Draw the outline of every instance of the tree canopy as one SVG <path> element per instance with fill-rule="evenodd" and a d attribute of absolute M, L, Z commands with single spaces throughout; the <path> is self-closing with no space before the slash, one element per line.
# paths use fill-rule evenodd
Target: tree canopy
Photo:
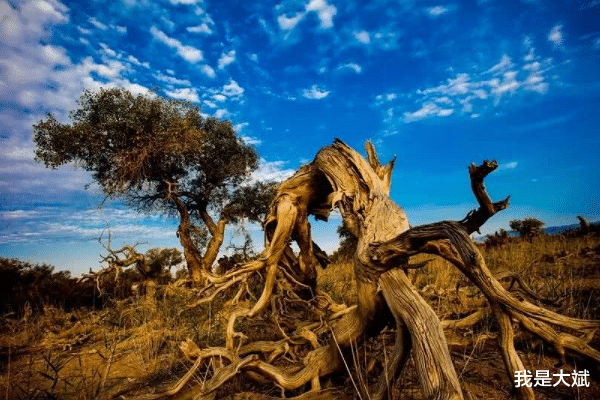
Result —
<path fill-rule="evenodd" d="M 187 102 L 168 99 L 157 96 L 134 95 L 127 90 L 115 88 L 84 92 L 79 101 L 79 108 L 69 114 L 70 124 L 59 123 L 52 113 L 33 127 L 36 146 L 36 159 L 52 169 L 71 162 L 89 172 L 107 196 L 121 198 L 132 207 L 140 211 L 158 211 L 178 215 L 180 219 L 178 233 L 192 279 L 202 281 L 200 270 L 207 270 L 213 263 L 222 242 L 225 225 L 244 217 L 257 222 L 264 216 L 274 189 L 274 184 L 256 183 L 251 185 L 248 181 L 251 173 L 258 168 L 259 157 L 255 149 L 239 138 L 230 122 L 203 116 L 198 106 Z M 204 249 L 200 249 L 191 237 L 198 226 L 207 231 L 210 237 Z"/>
<path fill-rule="evenodd" d="M 534 236 L 539 234 L 544 224 L 543 222 L 535 218 L 526 218 L 522 220 L 511 220 L 509 224 L 510 228 L 514 231 L 518 232 L 520 236 L 524 236 L 525 237 L 530 236 Z"/>

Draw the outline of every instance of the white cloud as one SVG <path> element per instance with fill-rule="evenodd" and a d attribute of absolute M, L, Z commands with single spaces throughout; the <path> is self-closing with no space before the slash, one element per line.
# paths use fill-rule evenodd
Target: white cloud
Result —
<path fill-rule="evenodd" d="M 142 65 L 140 61 L 135 57 L 133 55 L 129 55 L 126 60 L 134 64 L 139 66 Z"/>
<path fill-rule="evenodd" d="M 523 83 L 525 89 L 531 91 L 543 94 L 547 92 L 549 84 L 544 79 L 542 65 L 539 61 L 533 61 L 523 66 L 522 69 L 526 71 L 529 71 L 529 75 Z"/>
<path fill-rule="evenodd" d="M 216 77 L 216 73 L 212 67 L 207 64 L 203 64 L 201 68 L 201 72 L 206 76 L 212 79 Z"/>
<path fill-rule="evenodd" d="M 177 51 L 182 57 L 183 58 L 188 61 L 194 63 L 203 59 L 203 55 L 202 51 L 198 49 L 191 46 L 183 46 L 179 48 L 178 47 Z"/>
<path fill-rule="evenodd" d="M 531 73 L 523 83 L 524 86 L 527 90 L 539 93 L 540 94 L 545 94 L 547 91 L 549 86 L 547 82 L 545 82 L 544 78 L 541 74 L 537 73 Z"/>
<path fill-rule="evenodd" d="M 504 94 L 509 92 L 511 93 L 515 93 L 517 89 L 521 86 L 520 82 L 516 80 L 517 71 L 509 71 L 504 73 L 502 81 L 495 79 L 491 79 L 490 84 L 492 93 L 496 95 L 498 98 Z"/>
<path fill-rule="evenodd" d="M 498 168 L 499 171 L 504 170 L 510 170 L 514 169 L 518 166 L 518 162 L 517 161 L 514 161 L 510 162 L 502 164 L 499 165 Z"/>
<path fill-rule="evenodd" d="M 51 0 L 45 1 L 40 0 L 33 2 L 12 2 L 13 6 L 7 1 L 0 2 L 0 15 L 4 19 L 0 24 L 0 36 L 5 43 L 9 43 L 12 46 L 16 46 L 25 42 L 29 42 L 31 38 L 38 38 L 45 37 L 49 35 L 48 25 L 65 23 L 69 20 L 68 7 L 56 0 Z"/>
<path fill-rule="evenodd" d="M 226 53 L 222 53 L 218 61 L 218 69 L 222 69 L 226 66 L 234 62 L 236 58 L 236 50 L 232 50 Z"/>
<path fill-rule="evenodd" d="M 227 109 L 219 109 L 214 113 L 214 117 L 218 119 L 222 119 L 223 118 L 229 113 Z"/>
<path fill-rule="evenodd" d="M 527 43 L 528 55 L 521 65 L 516 65 L 507 54 L 502 55 L 500 61 L 482 72 L 470 74 L 458 72 L 454 78 L 449 78 L 439 85 L 416 90 L 414 94 L 408 94 L 404 96 L 381 94 L 375 97 L 375 104 L 381 107 L 381 111 L 385 114 L 384 121 L 392 125 L 396 123 L 393 117 L 401 112 L 403 116 L 399 122 L 408 123 L 432 117 L 443 117 L 453 115 L 458 109 L 463 114 L 476 118 L 480 116 L 482 108 L 488 107 L 491 99 L 494 107 L 500 105 L 501 100 L 513 98 L 520 93 L 533 93 L 542 95 L 548 92 L 549 85 L 545 77 L 546 73 L 553 68 L 552 59 L 539 60 L 536 56 L 530 38 Z M 416 104 L 417 109 L 413 111 L 405 111 L 412 106 L 406 102 Z M 397 128 L 393 126 L 387 131 L 393 131 Z"/>
<path fill-rule="evenodd" d="M 280 15 L 277 17 L 277 21 L 280 28 L 282 30 L 288 31 L 294 29 L 294 28 L 303 18 L 305 14 L 303 13 L 297 13 L 296 15 L 292 17 L 288 17 L 285 15 Z"/>
<path fill-rule="evenodd" d="M 302 96 L 308 99 L 322 99 L 326 97 L 330 94 L 330 91 L 323 89 L 319 88 L 317 85 L 313 85 L 313 86 L 309 88 L 302 91 Z"/>
<path fill-rule="evenodd" d="M 186 100 L 197 103 L 199 102 L 199 96 L 197 90 L 194 88 L 178 88 L 180 89 L 175 89 L 171 91 L 166 91 L 166 94 L 171 97 L 178 100 Z"/>
<path fill-rule="evenodd" d="M 91 30 L 83 28 L 84 27 L 77 26 L 77 30 L 81 33 L 87 35 L 91 34 L 92 32 Z"/>
<path fill-rule="evenodd" d="M 369 32 L 363 30 L 363 31 L 356 32 L 354 33 L 354 37 L 360 42 L 364 44 L 369 44 L 370 42 L 371 41 Z"/>
<path fill-rule="evenodd" d="M 438 93 L 443 95 L 447 95 L 451 96 L 460 95 L 468 93 L 471 85 L 470 78 L 469 74 L 464 73 L 460 73 L 454 78 L 448 78 L 447 83 L 435 87 L 417 91 L 418 94 L 425 94 Z"/>
<path fill-rule="evenodd" d="M 203 104 L 209 107 L 210 108 L 217 108 L 218 106 L 213 102 L 209 100 L 205 100 L 204 99 Z"/>
<path fill-rule="evenodd" d="M 553 27 L 548 36 L 548 40 L 552 42 L 556 46 L 562 46 L 564 41 L 562 29 L 562 24 L 558 24 Z"/>
<path fill-rule="evenodd" d="M 243 130 L 245 130 L 243 129 L 249 125 L 249 123 L 248 122 L 244 122 L 242 123 L 237 124 L 234 126 L 234 130 L 239 133 Z"/>
<path fill-rule="evenodd" d="M 214 32 L 212 30 L 207 23 L 202 23 L 202 24 L 195 26 L 193 26 L 186 28 L 187 31 L 193 33 L 198 33 L 210 35 Z"/>
<path fill-rule="evenodd" d="M 123 26 L 113 25 L 115 26 L 112 26 L 118 33 L 123 34 L 127 33 L 127 28 Z"/>
<path fill-rule="evenodd" d="M 118 56 L 116 52 L 107 45 L 106 44 L 101 42 L 102 43 L 99 43 L 102 49 L 101 52 L 110 57 L 116 58 Z"/>
<path fill-rule="evenodd" d="M 188 80 L 180 79 L 170 76 L 165 75 L 160 73 L 154 75 L 155 78 L 163 82 L 173 85 L 190 86 L 191 82 Z"/>
<path fill-rule="evenodd" d="M 337 67 L 338 70 L 348 70 L 348 69 L 353 71 L 357 74 L 363 73 L 362 72 L 362 68 L 359 64 L 355 63 L 345 63 L 347 64 L 343 64 Z"/>
<path fill-rule="evenodd" d="M 439 16 L 448 12 L 449 10 L 446 6 L 436 6 L 427 8 L 427 10 L 428 14 L 435 17 Z"/>
<path fill-rule="evenodd" d="M 36 218 L 40 216 L 41 212 L 37 210 L 16 210 L 12 211 L 0 211 L 0 219 L 9 220 L 18 220 L 31 219 Z"/>
<path fill-rule="evenodd" d="M 532 71 L 536 71 L 540 70 L 541 65 L 542 64 L 537 61 L 535 61 L 524 65 L 522 68 L 524 70 Z"/>
<path fill-rule="evenodd" d="M 99 21 L 95 18 L 94 17 L 90 17 L 88 21 L 90 24 L 97 28 L 101 30 L 107 30 L 108 28 L 108 26 Z"/>
<path fill-rule="evenodd" d="M 324 29 L 333 27 L 333 17 L 337 14 L 337 10 L 335 6 L 328 4 L 326 0 L 311 0 L 306 7 L 306 12 L 317 12 L 320 22 L 320 27 Z"/>
<path fill-rule="evenodd" d="M 285 168 L 286 162 L 282 161 L 276 161 L 268 162 L 262 157 L 259 162 L 259 168 L 252 173 L 250 181 L 253 182 L 260 181 L 265 182 L 272 181 L 279 182 L 284 180 L 288 178 L 294 174 L 296 170 Z"/>
<path fill-rule="evenodd" d="M 188 62 L 195 63 L 203 59 L 203 55 L 202 51 L 194 47 L 190 46 L 184 45 L 178 40 L 170 37 L 160 30 L 153 26 L 150 31 L 153 37 L 158 40 L 170 47 L 176 49 L 177 53 Z"/>
<path fill-rule="evenodd" d="M 404 122 L 408 123 L 424 119 L 432 116 L 445 117 L 452 115 L 454 111 L 453 109 L 443 108 L 436 104 L 432 102 L 426 102 L 420 109 L 413 112 L 404 112 L 403 117 Z"/>
<path fill-rule="evenodd" d="M 248 136 L 241 136 L 242 140 L 247 144 L 250 145 L 260 146 L 258 145 L 262 144 L 262 140 L 259 139 L 254 137 Z"/>
<path fill-rule="evenodd" d="M 245 91 L 235 80 L 231 79 L 229 83 L 223 86 L 222 94 L 228 97 L 236 97 L 241 96 L 244 92 Z"/>
<path fill-rule="evenodd" d="M 70 58 L 66 54 L 66 52 L 64 48 L 51 45 L 42 45 L 41 50 L 42 56 L 47 63 L 55 65 L 60 65 L 62 66 L 70 64 Z"/>
<path fill-rule="evenodd" d="M 510 57 L 508 55 L 504 54 L 499 62 L 486 71 L 488 73 L 500 73 L 504 71 L 508 68 L 512 67 L 513 64 Z"/>

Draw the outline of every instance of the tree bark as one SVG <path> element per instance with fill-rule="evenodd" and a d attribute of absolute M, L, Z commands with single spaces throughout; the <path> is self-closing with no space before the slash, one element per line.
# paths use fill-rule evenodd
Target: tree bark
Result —
<path fill-rule="evenodd" d="M 463 398 L 462 391 L 448 349 L 447 343 L 437 315 L 413 287 L 403 271 L 397 269 L 393 269 L 381 275 L 379 281 L 383 290 L 383 294 L 394 315 L 407 326 L 410 335 L 416 372 L 425 399 L 456 400 Z M 396 343 L 396 347 L 404 344 Z"/>
<path fill-rule="evenodd" d="M 184 254 L 190 279 L 196 285 L 201 287 L 205 285 L 206 281 L 205 273 L 206 269 L 201 255 L 191 238 L 190 231 L 191 224 L 189 212 L 184 202 L 176 195 L 174 195 L 172 200 L 175 204 L 180 216 L 180 223 L 177 231 L 177 235 L 184 250 Z"/>
<path fill-rule="evenodd" d="M 205 211 L 201 212 L 201 217 L 203 221 L 207 226 L 211 235 L 211 236 L 204 255 L 202 259 L 203 270 L 209 272 L 217 257 L 224 238 L 225 228 L 228 222 L 226 218 L 222 216 L 216 224 L 213 221 L 209 214 Z"/>

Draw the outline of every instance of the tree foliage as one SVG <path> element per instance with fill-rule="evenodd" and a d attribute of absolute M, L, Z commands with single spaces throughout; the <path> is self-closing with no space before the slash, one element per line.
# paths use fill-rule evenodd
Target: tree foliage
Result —
<path fill-rule="evenodd" d="M 82 307 L 102 306 L 102 301 L 99 297 L 94 285 L 79 282 L 76 278 L 71 277 L 69 271 L 55 271 L 55 267 L 45 264 L 34 264 L 16 259 L 0 258 L 0 313 L 14 312 L 18 315 L 22 314 L 27 307 L 35 313 L 42 311 L 45 306 L 61 307 L 67 310 Z"/>
<path fill-rule="evenodd" d="M 340 239 L 340 243 L 338 249 L 332 254 L 331 261 L 334 262 L 346 262 L 350 261 L 354 254 L 358 243 L 358 239 L 351 231 L 346 225 L 345 221 L 344 223 L 337 228 L 337 232 Z"/>
<path fill-rule="evenodd" d="M 70 113 L 71 124 L 62 124 L 51 114 L 34 126 L 34 141 L 36 145 L 36 159 L 45 163 L 47 167 L 55 168 L 67 163 L 72 163 L 90 172 L 107 196 L 121 198 L 138 211 L 157 211 L 180 216 L 178 233 L 192 279 L 201 281 L 201 271 L 210 268 L 222 243 L 225 225 L 237 222 L 243 217 L 258 222 L 264 215 L 274 189 L 274 184 L 249 183 L 250 174 L 258 168 L 258 155 L 254 148 L 238 137 L 230 122 L 204 117 L 197 106 L 190 103 L 153 96 L 134 95 L 123 89 L 102 89 L 98 92 L 87 91 L 81 96 L 78 109 Z M 203 229 L 208 236 L 203 250 L 196 245 L 203 241 L 193 240 Z"/>
<path fill-rule="evenodd" d="M 541 230 L 544 225 L 543 222 L 535 218 L 526 218 L 522 220 L 514 220 L 510 221 L 509 225 L 512 230 L 517 232 L 520 236 L 525 237 L 529 237 L 537 235 L 541 233 Z"/>

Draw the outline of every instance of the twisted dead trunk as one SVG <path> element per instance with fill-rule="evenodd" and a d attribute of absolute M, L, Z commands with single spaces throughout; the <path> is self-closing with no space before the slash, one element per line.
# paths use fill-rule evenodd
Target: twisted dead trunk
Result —
<path fill-rule="evenodd" d="M 409 353 L 413 356 L 416 372 L 425 399 L 462 399 L 463 395 L 439 319 L 409 281 L 403 270 L 409 267 L 409 257 L 422 253 L 434 254 L 451 262 L 478 287 L 487 299 L 500 329 L 499 342 L 507 372 L 512 382 L 515 371 L 526 368 L 514 348 L 514 320 L 527 330 L 553 345 L 562 357 L 569 351 L 600 363 L 600 352 L 588 345 L 600 322 L 566 317 L 513 296 L 490 273 L 483 258 L 469 236 L 492 216 L 508 206 L 508 199 L 493 203 L 484 188 L 483 179 L 498 166 L 495 161 L 469 166 L 472 189 L 480 206 L 461 221 L 447 221 L 410 228 L 405 213 L 389 196 L 393 161 L 386 165 L 381 164 L 371 143 L 366 144 L 368 160 L 337 139 L 333 144 L 320 150 L 313 162 L 303 167 L 279 187 L 265 224 L 265 249 L 260 258 L 220 277 L 208 276 L 208 301 L 229 288 L 237 287 L 231 304 L 245 299 L 245 304 L 232 308 L 226 330 L 226 348 L 197 350 L 194 366 L 177 386 L 182 387 L 206 358 L 220 356 L 230 360 L 228 365 L 214 370 L 212 377 L 194 391 L 197 396 L 214 396 L 215 390 L 238 373 L 263 384 L 269 382 L 285 390 L 297 389 L 310 382 L 312 392 L 303 398 L 322 396 L 320 377 L 347 369 L 357 393 L 372 399 L 383 399 L 390 395 L 390 388 L 396 385 Z M 324 294 L 317 292 L 314 285 L 315 267 L 322 260 L 311 239 L 308 214 L 325 219 L 334 206 L 340 210 L 346 226 L 359 239 L 353 261 L 357 292 L 357 305 L 351 308 L 336 304 Z M 377 335 L 392 318 L 397 326 L 394 350 L 378 383 L 372 389 L 355 383 L 347 350 L 367 337 Z M 282 335 L 278 341 L 245 343 L 246 337 L 238 320 L 258 317 L 262 319 L 272 321 Z M 264 284 L 261 295 L 256 300 L 243 285 L 253 274 L 259 274 Z M 286 315 L 285 301 L 311 313 Z M 533 399 L 533 389 L 522 386 L 516 390 L 520 398 Z M 290 367 L 288 358 L 280 363 L 285 354 L 306 354 Z M 288 244 L 293 239 L 299 244 L 300 254 L 296 256 Z M 299 321 L 299 315 L 314 315 L 314 321 Z M 163 394 L 146 398 L 164 398 Z"/>

